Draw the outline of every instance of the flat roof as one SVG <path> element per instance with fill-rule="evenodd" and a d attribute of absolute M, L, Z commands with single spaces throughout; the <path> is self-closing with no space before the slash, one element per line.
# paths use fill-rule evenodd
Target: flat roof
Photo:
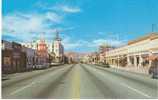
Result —
<path fill-rule="evenodd" d="M 144 40 L 149 39 L 153 40 L 154 39 L 158 38 L 158 33 L 154 32 L 156 33 L 151 33 L 139 38 L 134 40 L 128 41 L 128 45 L 130 45 Z"/>

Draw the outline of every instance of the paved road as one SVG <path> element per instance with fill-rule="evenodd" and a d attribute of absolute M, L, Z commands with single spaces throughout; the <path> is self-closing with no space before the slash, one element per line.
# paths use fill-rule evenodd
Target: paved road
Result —
<path fill-rule="evenodd" d="M 98 66 L 92 65 L 81 64 L 77 64 L 75 65 L 64 65 L 43 70 L 21 73 L 13 74 L 8 76 L 9 78 L 8 80 L 2 81 L 2 98 L 11 98 L 15 99 L 19 98 L 26 99 L 32 98 L 36 99 L 41 98 L 39 99 L 46 98 L 44 99 L 51 98 L 57 99 L 78 98 L 84 99 L 95 98 L 99 99 L 104 98 L 109 98 L 113 99 L 122 98 L 130 98 L 128 99 L 140 98 L 144 99 L 145 98 L 158 98 L 158 80 L 152 79 L 148 75 L 138 74 L 128 72 L 116 69 L 110 68 L 103 68 Z"/>

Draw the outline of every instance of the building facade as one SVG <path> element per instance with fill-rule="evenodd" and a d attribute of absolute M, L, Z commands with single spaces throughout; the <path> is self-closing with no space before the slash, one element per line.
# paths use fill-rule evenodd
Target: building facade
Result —
<path fill-rule="evenodd" d="M 22 47 L 21 44 L 15 42 L 11 42 L 3 40 L 2 41 L 2 73 L 6 74 L 11 73 L 17 72 L 21 72 L 26 70 L 26 53 L 22 51 Z"/>
<path fill-rule="evenodd" d="M 12 49 L 12 43 L 4 40 L 2 40 L 2 73 L 6 74 L 7 73 L 12 73 L 13 71 L 13 66 L 12 68 L 13 63 L 12 60 L 13 62 L 12 51 L 13 47 Z"/>
<path fill-rule="evenodd" d="M 37 58 L 35 61 L 38 65 L 43 65 L 47 63 L 49 63 L 49 59 L 48 48 L 44 38 L 42 37 L 41 37 L 37 44 L 36 50 L 36 54 Z"/>
<path fill-rule="evenodd" d="M 114 48 L 107 44 L 103 44 L 99 46 L 99 63 L 106 63 L 105 56 L 106 58 L 106 52 L 110 51 L 110 50 L 114 49 Z"/>
<path fill-rule="evenodd" d="M 75 63 L 79 62 L 79 58 L 80 54 L 76 52 L 66 52 L 64 53 L 65 57 L 65 62 L 71 64 L 71 63 Z"/>
<path fill-rule="evenodd" d="M 13 54 L 12 52 L 13 58 L 13 67 L 16 72 L 21 72 L 26 70 L 26 53 L 22 51 L 22 48 L 21 44 L 14 42 L 12 42 Z"/>
<path fill-rule="evenodd" d="M 54 52 L 55 56 L 55 60 L 53 61 L 60 63 L 58 62 L 63 62 L 64 60 L 64 47 L 61 42 L 61 37 L 60 39 L 59 34 L 57 31 L 56 34 L 52 47 L 52 52 Z"/>
<path fill-rule="evenodd" d="M 26 55 L 26 69 L 29 70 L 33 69 L 36 64 L 36 62 L 35 62 L 37 58 L 36 54 L 36 50 L 31 48 L 28 48 L 23 46 L 22 49 L 24 53 L 25 51 Z"/>
<path fill-rule="evenodd" d="M 128 44 L 122 47 L 111 50 L 107 52 L 106 53 L 106 62 L 112 65 L 117 65 L 119 68 L 119 66 L 126 67 L 137 67 L 142 68 L 140 67 L 145 67 L 149 68 L 151 64 L 152 60 L 150 59 L 152 55 L 153 56 L 154 56 L 158 57 L 158 33 L 152 33 L 150 34 L 145 36 L 137 39 L 135 40 L 129 41 Z"/>

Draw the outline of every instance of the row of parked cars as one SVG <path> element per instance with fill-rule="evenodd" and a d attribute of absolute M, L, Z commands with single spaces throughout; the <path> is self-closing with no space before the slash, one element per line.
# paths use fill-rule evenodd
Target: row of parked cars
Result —
<path fill-rule="evenodd" d="M 150 74 L 152 78 L 157 79 L 158 79 L 158 61 L 153 62 L 151 63 L 151 67 L 149 69 L 149 74 Z M 96 65 L 106 68 L 110 68 L 110 65 L 107 63 L 98 63 L 100 64 L 96 64 Z"/>
<path fill-rule="evenodd" d="M 61 63 L 43 63 L 45 64 L 34 65 L 33 68 L 35 70 L 45 69 L 53 66 L 57 66 L 63 64 Z"/>
<path fill-rule="evenodd" d="M 110 68 L 110 65 L 107 63 L 98 63 L 100 64 L 96 64 L 96 65 L 106 68 Z"/>
<path fill-rule="evenodd" d="M 34 64 L 33 69 L 37 70 L 40 69 L 45 69 L 50 67 L 50 64 L 48 63 L 44 63 L 44 64 L 35 65 Z"/>

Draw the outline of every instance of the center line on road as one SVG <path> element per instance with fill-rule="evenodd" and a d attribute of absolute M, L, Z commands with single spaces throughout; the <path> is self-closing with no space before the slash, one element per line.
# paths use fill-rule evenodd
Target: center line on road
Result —
<path fill-rule="evenodd" d="M 36 83 L 34 82 L 31 83 L 21 88 L 14 91 L 15 92 L 10 93 L 10 95 L 13 95 L 27 88 L 32 86 L 32 85 Z"/>
<path fill-rule="evenodd" d="M 72 99 L 75 99 L 73 98 L 78 99 L 80 98 L 80 71 L 79 66 L 75 66 L 75 69 L 73 71 L 72 86 Z"/>
<path fill-rule="evenodd" d="M 151 96 L 149 96 L 149 95 L 142 92 L 132 87 L 131 87 L 128 85 L 124 83 L 120 84 L 138 93 L 146 97 L 151 98 Z"/>

